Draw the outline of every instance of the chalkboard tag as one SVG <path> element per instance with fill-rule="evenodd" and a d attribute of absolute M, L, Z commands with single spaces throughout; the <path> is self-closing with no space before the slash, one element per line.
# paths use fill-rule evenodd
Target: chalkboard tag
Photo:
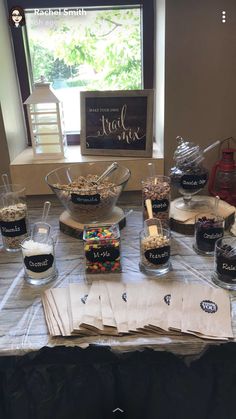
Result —
<path fill-rule="evenodd" d="M 222 281 L 229 283 L 235 283 L 236 281 L 236 261 L 235 257 L 234 259 L 227 258 L 223 256 L 218 256 L 217 259 L 216 263 L 217 267 L 217 271 L 221 276 L 222 274 Z"/>
<path fill-rule="evenodd" d="M 156 265 L 163 264 L 164 264 L 169 260 L 170 256 L 170 246 L 165 246 L 163 247 L 151 249 L 146 250 L 144 254 L 146 259 L 151 263 Z"/>
<path fill-rule="evenodd" d="M 183 189 L 190 190 L 195 190 L 201 188 L 203 188 L 207 182 L 208 178 L 207 172 L 203 174 L 199 175 L 196 174 L 192 175 L 183 175 L 180 181 L 180 183 Z"/>
<path fill-rule="evenodd" d="M 71 195 L 71 200 L 74 204 L 91 205 L 96 205 L 100 203 L 100 194 L 86 195 L 81 195 L 73 193 Z"/>
<path fill-rule="evenodd" d="M 93 263 L 100 262 L 102 263 L 107 261 L 112 262 L 112 261 L 116 261 L 116 259 L 120 257 L 120 252 L 119 248 L 111 246 L 100 246 L 102 247 L 95 248 L 85 252 L 85 255 L 88 261 Z"/>
<path fill-rule="evenodd" d="M 156 213 L 168 211 L 169 207 L 169 200 L 165 199 L 158 200 L 156 199 L 157 200 L 152 200 L 152 207 L 153 213 Z"/>
<path fill-rule="evenodd" d="M 201 250 L 205 250 L 204 247 L 207 246 L 207 250 L 212 251 L 214 250 L 215 243 L 217 239 L 222 238 L 224 234 L 224 229 L 219 227 L 217 228 L 207 228 L 202 227 L 198 228 L 197 229 L 196 238 L 196 242 L 199 249 Z"/>
<path fill-rule="evenodd" d="M 19 220 L 6 222 L 5 221 L 1 221 L 0 224 L 1 232 L 3 236 L 8 237 L 15 237 L 23 235 L 27 233 L 26 225 L 26 221 L 25 218 Z"/>
<path fill-rule="evenodd" d="M 40 254 L 42 255 L 29 256 L 25 256 L 24 259 L 24 263 L 27 269 L 33 272 L 38 273 L 44 272 L 51 268 L 53 264 L 54 260 L 54 256 L 51 254 Z"/>

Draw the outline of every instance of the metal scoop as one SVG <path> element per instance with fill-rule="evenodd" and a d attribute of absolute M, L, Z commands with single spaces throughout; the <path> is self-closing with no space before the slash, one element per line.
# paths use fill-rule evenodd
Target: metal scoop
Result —
<path fill-rule="evenodd" d="M 5 192 L 2 198 L 3 202 L 3 205 L 6 206 L 12 205 L 16 203 L 17 199 L 14 200 L 13 197 L 13 192 L 10 184 L 8 175 L 5 173 L 1 175 L 3 183 L 5 190 Z"/>
<path fill-rule="evenodd" d="M 113 162 L 99 177 L 97 180 L 92 182 L 92 183 L 96 185 L 100 183 L 101 181 L 107 177 L 114 171 L 118 168 L 118 164 L 117 162 Z"/>
<path fill-rule="evenodd" d="M 32 230 L 31 237 L 34 241 L 41 242 L 45 242 L 47 241 L 50 234 L 51 228 L 51 227 L 47 222 L 46 224 L 46 220 L 48 216 L 51 205 L 50 201 L 45 201 L 43 209 L 42 220 L 39 222 L 34 223 Z"/>

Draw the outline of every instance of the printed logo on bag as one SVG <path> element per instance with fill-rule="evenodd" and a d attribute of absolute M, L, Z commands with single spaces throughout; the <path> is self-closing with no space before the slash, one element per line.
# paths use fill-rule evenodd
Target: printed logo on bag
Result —
<path fill-rule="evenodd" d="M 52 267 L 54 260 L 54 256 L 51 254 L 40 254 L 42 255 L 29 256 L 25 256 L 24 259 L 24 263 L 27 269 L 33 272 L 39 273 L 47 271 L 48 269 Z"/>
<path fill-rule="evenodd" d="M 127 294 L 125 291 L 122 295 L 122 299 L 126 302 L 127 302 Z"/>
<path fill-rule="evenodd" d="M 71 193 L 71 200 L 74 204 L 91 205 L 96 205 L 100 203 L 100 194 L 86 195 L 81 195 L 73 193 Z"/>
<path fill-rule="evenodd" d="M 99 248 L 93 248 L 85 252 L 86 259 L 90 262 L 104 262 L 108 261 L 111 262 L 117 260 L 120 256 L 120 251 L 118 247 L 117 248 L 112 246 L 102 246 Z"/>
<path fill-rule="evenodd" d="M 154 265 L 164 264 L 169 260 L 170 256 L 170 246 L 159 247 L 161 248 L 150 249 L 146 250 L 144 254 L 146 259 L 151 263 L 156 264 Z"/>
<path fill-rule="evenodd" d="M 203 300 L 200 304 L 200 308 L 201 306 L 202 310 L 208 313 L 216 313 L 218 309 L 218 308 L 217 304 L 209 300 Z"/>
<path fill-rule="evenodd" d="M 81 298 L 81 302 L 84 304 L 86 304 L 86 299 L 87 301 L 88 294 L 86 294 L 82 297 Z"/>
<path fill-rule="evenodd" d="M 203 188 L 207 182 L 208 178 L 208 176 L 205 172 L 204 174 L 198 175 L 183 175 L 181 179 L 180 183 L 183 189 L 193 190 L 201 188 Z"/>
<path fill-rule="evenodd" d="M 168 294 L 164 296 L 164 302 L 168 305 L 170 305 L 171 299 L 171 294 Z"/>
<path fill-rule="evenodd" d="M 26 225 L 26 221 L 24 217 L 23 219 L 18 220 L 9 222 L 1 221 L 0 222 L 0 227 L 2 235 L 6 237 L 13 237 L 20 236 L 27 233 Z"/>

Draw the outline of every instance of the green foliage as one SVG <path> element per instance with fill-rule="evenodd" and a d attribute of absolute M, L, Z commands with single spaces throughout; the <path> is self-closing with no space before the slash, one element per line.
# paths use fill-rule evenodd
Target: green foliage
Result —
<path fill-rule="evenodd" d="M 45 74 L 48 79 L 63 78 L 68 80 L 67 85 L 74 86 L 86 86 L 86 90 L 103 90 L 140 89 L 142 73 L 141 68 L 141 50 L 140 11 L 135 9 L 113 10 L 88 12 L 89 18 L 83 21 L 83 25 L 69 24 L 68 17 L 66 22 L 58 21 L 57 25 L 43 33 L 43 37 L 35 29 L 30 32 L 31 42 L 30 46 L 34 79 L 39 78 L 41 74 Z M 42 47 L 42 38 L 45 42 Z"/>

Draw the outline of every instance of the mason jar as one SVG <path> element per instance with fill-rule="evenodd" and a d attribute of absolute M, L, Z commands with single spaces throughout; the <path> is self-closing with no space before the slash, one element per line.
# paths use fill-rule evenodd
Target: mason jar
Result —
<path fill-rule="evenodd" d="M 28 236 L 28 220 L 26 200 L 25 193 L 25 187 L 17 184 L 10 184 L 7 192 L 5 187 L 0 187 L 0 226 L 2 237 L 3 247 L 6 251 L 13 252 L 19 251 L 21 248 L 20 246 L 22 241 Z"/>

